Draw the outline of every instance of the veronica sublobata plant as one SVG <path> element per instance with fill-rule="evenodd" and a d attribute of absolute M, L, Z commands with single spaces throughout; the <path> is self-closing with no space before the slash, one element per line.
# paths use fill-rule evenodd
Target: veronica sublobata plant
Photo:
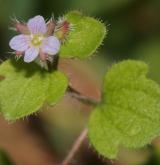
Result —
<path fill-rule="evenodd" d="M 74 58 L 85 59 L 92 56 L 93 54 L 101 44 L 107 32 L 105 25 L 101 22 L 93 18 L 84 16 L 81 12 L 74 11 L 66 14 L 58 20 L 50 19 L 47 23 L 41 15 L 30 19 L 27 23 L 22 23 L 16 20 L 14 23 L 15 30 L 21 34 L 12 38 L 9 44 L 14 51 L 14 56 L 19 57 L 9 59 L 2 63 L 0 67 L 1 82 L 0 83 L 0 111 L 8 121 L 13 121 L 25 117 L 36 112 L 45 104 L 53 106 L 62 98 L 66 91 L 74 93 L 76 96 L 81 94 L 70 87 L 68 78 L 64 74 L 57 70 L 58 58 Z M 144 62 L 132 60 L 126 60 L 112 66 L 105 76 L 101 93 L 101 102 L 93 102 L 85 97 L 80 97 L 93 104 L 94 109 L 90 117 L 87 130 L 90 143 L 96 150 L 100 154 L 111 159 L 115 159 L 122 148 L 136 149 L 144 146 L 150 143 L 154 138 L 160 134 L 160 88 L 157 83 L 147 78 L 148 67 Z M 24 61 L 20 59 L 24 57 Z"/>

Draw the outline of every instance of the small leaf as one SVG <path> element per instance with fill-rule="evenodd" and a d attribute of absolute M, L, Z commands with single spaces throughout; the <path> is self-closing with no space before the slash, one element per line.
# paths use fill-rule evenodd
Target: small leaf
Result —
<path fill-rule="evenodd" d="M 73 26 L 73 29 L 70 30 L 69 35 L 67 38 L 67 40 L 64 45 L 63 44 L 61 48 L 60 55 L 61 57 L 70 58 L 77 58 L 84 59 L 92 55 L 100 45 L 102 42 L 106 34 L 106 29 L 103 23 L 93 18 L 82 15 L 83 14 L 77 11 L 73 11 L 75 12 L 70 12 L 64 16 L 67 21 Z"/>
<path fill-rule="evenodd" d="M 49 73 L 43 70 L 38 66 L 34 64 L 27 64 L 19 62 L 9 60 L 5 62 L 0 66 L 0 75 L 4 77 L 4 78 L 0 83 L 0 110 L 4 115 L 7 120 L 15 120 L 24 117 L 33 113 L 39 110 L 45 102 L 52 103 L 50 104 L 55 104 L 64 94 L 67 87 L 68 82 L 65 76 L 61 73 L 57 71 L 52 73 Z"/>
<path fill-rule="evenodd" d="M 99 153 L 107 157 L 112 159 L 116 158 L 118 153 L 121 148 L 128 148 L 133 149 L 142 147 L 150 143 L 156 136 L 160 135 L 160 87 L 153 81 L 145 77 L 148 71 L 148 67 L 145 63 L 137 61 L 127 60 L 113 66 L 108 73 L 105 78 L 104 83 L 102 94 L 102 102 L 96 107 L 91 116 L 89 123 L 89 136 L 91 143 Z"/>

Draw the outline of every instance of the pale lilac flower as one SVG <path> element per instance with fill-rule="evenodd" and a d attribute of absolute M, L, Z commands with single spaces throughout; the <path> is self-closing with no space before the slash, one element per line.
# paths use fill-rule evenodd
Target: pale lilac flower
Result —
<path fill-rule="evenodd" d="M 39 58 L 43 61 L 48 60 L 51 56 L 55 55 L 59 52 L 60 48 L 60 42 L 53 34 L 55 26 L 53 19 L 46 24 L 44 19 L 43 17 L 38 15 L 33 18 L 29 19 L 28 23 L 26 24 L 16 22 L 15 26 L 18 32 L 23 33 L 12 38 L 10 42 L 9 41 L 9 46 L 14 50 L 15 50 L 17 55 L 24 55 L 24 61 L 28 63 L 33 61 L 37 58 Z"/>

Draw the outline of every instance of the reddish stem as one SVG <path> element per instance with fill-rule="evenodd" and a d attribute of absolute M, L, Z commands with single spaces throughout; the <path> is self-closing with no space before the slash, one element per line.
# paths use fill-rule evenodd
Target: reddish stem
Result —
<path fill-rule="evenodd" d="M 88 128 L 85 128 L 77 139 L 73 145 L 73 146 L 68 154 L 64 160 L 61 164 L 62 165 L 69 165 L 73 158 L 80 148 L 84 141 L 87 135 L 88 130 L 86 129 Z"/>

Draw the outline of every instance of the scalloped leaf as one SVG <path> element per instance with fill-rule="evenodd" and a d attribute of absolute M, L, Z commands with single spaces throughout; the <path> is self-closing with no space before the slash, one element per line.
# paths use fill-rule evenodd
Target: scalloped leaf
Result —
<path fill-rule="evenodd" d="M 64 94 L 68 84 L 68 80 L 67 79 L 62 73 L 57 71 L 50 73 L 41 69 L 39 66 L 34 63 L 28 64 L 23 63 L 19 61 L 17 62 L 9 60 L 0 65 L 0 75 L 1 79 L 0 86 L 0 110 L 3 114 L 7 120 L 15 120 L 24 117 L 33 113 L 39 110 L 43 105 L 46 102 L 52 105 L 54 105 Z"/>
<path fill-rule="evenodd" d="M 105 77 L 103 89 L 102 94 L 102 101 L 95 109 L 91 115 L 89 123 L 89 134 L 90 142 L 99 153 L 106 157 L 112 159 L 116 158 L 121 148 L 125 148 L 134 149 L 142 147 L 150 143 L 156 136 L 160 135 L 160 88 L 158 84 L 151 80 L 145 77 L 148 71 L 148 67 L 145 63 L 138 61 L 127 60 L 114 65 L 110 70 Z"/>
<path fill-rule="evenodd" d="M 61 46 L 60 56 L 64 58 L 77 58 L 84 59 L 91 56 L 97 49 L 102 43 L 103 40 L 106 34 L 106 28 L 104 24 L 97 20 L 93 18 L 84 16 L 83 14 L 77 11 L 72 11 L 65 15 L 64 17 L 72 26 L 73 27 L 72 30 L 70 30 L 67 40 L 64 45 Z"/>

